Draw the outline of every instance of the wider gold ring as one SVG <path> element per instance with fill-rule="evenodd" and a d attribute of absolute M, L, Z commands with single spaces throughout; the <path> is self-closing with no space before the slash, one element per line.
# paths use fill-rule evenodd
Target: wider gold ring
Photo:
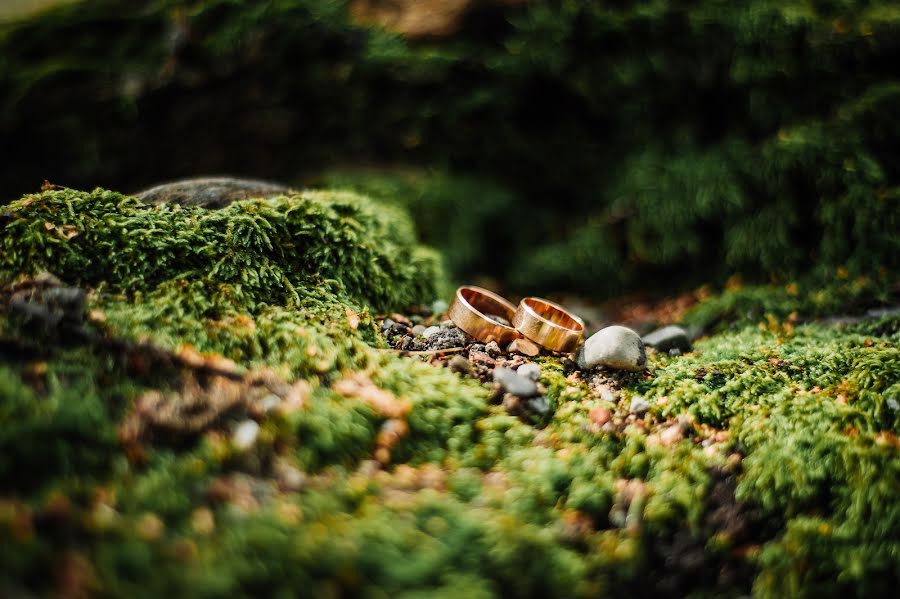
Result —
<path fill-rule="evenodd" d="M 494 341 L 500 345 L 505 346 L 522 335 L 510 326 L 505 325 L 492 319 L 489 315 L 496 315 L 504 318 L 508 321 L 512 321 L 516 309 L 511 303 L 500 296 L 480 287 L 464 286 L 458 289 L 449 309 L 449 318 L 462 330 L 478 341 L 486 343 Z"/>
<path fill-rule="evenodd" d="M 550 350 L 565 353 L 573 351 L 582 337 L 584 330 L 584 325 L 583 321 L 560 306 L 545 299 L 534 297 L 527 297 L 520 302 L 512 320 L 513 326 L 528 339 Z"/>

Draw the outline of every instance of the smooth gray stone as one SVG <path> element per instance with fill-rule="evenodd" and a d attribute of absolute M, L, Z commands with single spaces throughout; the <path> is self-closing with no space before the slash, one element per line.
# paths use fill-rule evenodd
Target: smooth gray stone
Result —
<path fill-rule="evenodd" d="M 648 334 L 641 339 L 646 346 L 654 347 L 658 352 L 667 352 L 672 349 L 678 349 L 683 352 L 688 352 L 691 348 L 691 343 L 687 332 L 682 327 L 673 325 L 660 328 Z"/>
<path fill-rule="evenodd" d="M 642 340 L 632 329 L 616 325 L 602 329 L 586 340 L 577 357 L 577 364 L 583 371 L 599 366 L 603 366 L 614 369 L 637 371 L 643 370 L 646 364 L 646 354 Z"/>
<path fill-rule="evenodd" d="M 507 368 L 499 367 L 494 369 L 493 376 L 493 380 L 501 385 L 505 392 L 523 398 L 535 397 L 539 394 L 537 384 L 529 378 L 521 376 L 511 369 Z"/>
<path fill-rule="evenodd" d="M 526 364 L 520 365 L 516 371 L 518 375 L 528 378 L 531 380 L 535 381 L 539 379 L 541 374 L 541 369 L 539 365 L 534 363 L 528 363 Z"/>
<path fill-rule="evenodd" d="M 282 184 L 259 180 L 224 177 L 207 177 L 181 180 L 162 184 L 133 194 L 140 200 L 150 204 L 179 204 L 183 206 L 200 206 L 212 209 L 222 208 L 235 201 L 253 198 L 263 198 L 284 195 L 290 192 L 291 188 Z"/>

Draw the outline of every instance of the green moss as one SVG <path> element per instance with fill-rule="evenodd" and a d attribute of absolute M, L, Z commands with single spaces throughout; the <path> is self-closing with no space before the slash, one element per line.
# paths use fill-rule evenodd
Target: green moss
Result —
<path fill-rule="evenodd" d="M 893 305 L 897 300 L 895 276 L 887 272 L 882 272 L 871 277 L 863 276 L 851 278 L 847 270 L 842 267 L 826 276 L 808 276 L 793 282 L 777 285 L 743 285 L 737 280 L 720 294 L 709 294 L 687 312 L 682 319 L 685 324 L 703 330 L 739 329 L 749 324 L 758 324 L 778 328 L 779 323 L 787 321 L 789 327 L 794 323 L 830 317 L 845 318 L 851 320 L 867 310 L 885 305 Z"/>
<path fill-rule="evenodd" d="M 185 296 L 191 302 L 184 307 L 195 315 L 215 311 L 214 301 L 230 301 L 254 312 L 266 305 L 296 306 L 306 301 L 312 308 L 337 296 L 354 307 L 382 310 L 433 300 L 439 280 L 440 264 L 438 256 L 416 245 L 411 224 L 405 214 L 348 193 L 308 192 L 294 196 L 237 202 L 217 212 L 171 205 L 148 206 L 120 194 L 98 189 L 91 193 L 63 190 L 28 196 L 10 205 L 0 244 L 4 251 L 0 271 L 7 279 L 18 274 L 49 271 L 74 284 L 95 286 L 102 283 L 106 291 L 130 293 L 157 291 L 162 285 L 195 287 Z"/>
<path fill-rule="evenodd" d="M 760 311 L 750 322 L 697 341 L 694 351 L 679 357 L 651 353 L 648 374 L 609 379 L 610 390 L 597 397 L 587 376 L 566 372 L 557 357 L 539 359 L 552 414 L 539 428 L 507 413 L 482 384 L 383 348 L 370 312 L 430 300 L 439 284 L 430 252 L 421 254 L 406 219 L 353 195 L 321 193 L 238 203 L 221 211 L 143 206 L 117 193 L 63 191 L 27 197 L 12 204 L 0 238 L 0 279 L 5 289 L 22 275 L 50 268 L 69 283 L 88 286 L 89 325 L 98 338 L 39 337 L 5 312 L 0 316 L 0 484 L 0 586 L 44 595 L 63 582 L 108 596 L 310 594 L 386 595 L 469 592 L 477 596 L 622 596 L 635 594 L 806 595 L 836 591 L 887 594 L 898 582 L 900 383 L 897 316 L 836 326 L 792 323 L 789 313 L 814 304 L 815 291 L 745 288 L 701 304 L 693 318 L 725 325 L 750 304 Z M 207 356 L 223 355 L 247 371 L 270 370 L 305 389 L 293 410 L 226 413 L 202 432 L 142 439 L 140 453 L 122 434 L 122 425 L 146 390 L 179 390 L 178 368 L 148 365 L 101 340 L 146 338 L 167 351 L 189 345 Z M 258 420 L 259 437 L 249 450 L 236 447 L 230 437 L 239 420 Z M 837 306 L 848 297 L 871 301 L 869 282 L 850 281 L 848 295 L 825 296 Z M 647 415 L 628 415 L 636 395 L 651 403 Z M 610 411 L 609 423 L 597 423 L 601 408 Z"/>

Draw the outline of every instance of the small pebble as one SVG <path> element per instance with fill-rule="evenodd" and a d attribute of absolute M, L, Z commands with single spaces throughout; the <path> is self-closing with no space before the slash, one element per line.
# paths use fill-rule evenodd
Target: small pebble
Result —
<path fill-rule="evenodd" d="M 685 329 L 674 325 L 670 325 L 656 330 L 646 335 L 642 339 L 644 345 L 653 347 L 660 352 L 667 352 L 675 347 L 683 352 L 690 351 L 691 347 L 690 339 Z"/>
<path fill-rule="evenodd" d="M 389 330 L 395 323 L 392 319 L 388 318 L 382 322 L 381 328 L 384 332 L 385 331 Z"/>
<path fill-rule="evenodd" d="M 500 348 L 496 341 L 491 341 L 485 345 L 485 352 L 493 358 L 496 358 L 502 353 Z"/>
<path fill-rule="evenodd" d="M 484 366 L 490 368 L 495 367 L 496 361 L 483 351 L 472 349 L 469 353 L 469 361 L 477 366 Z"/>
<path fill-rule="evenodd" d="M 511 353 L 518 353 L 530 357 L 534 357 L 540 354 L 540 347 L 530 340 L 523 338 L 518 338 L 509 344 L 507 350 Z"/>
<path fill-rule="evenodd" d="M 648 411 L 650 407 L 649 402 L 642 397 L 638 396 L 632 399 L 630 406 L 630 412 L 636 414 L 642 414 Z"/>
<path fill-rule="evenodd" d="M 260 428 L 258 423 L 252 420 L 244 420 L 235 429 L 232 440 L 235 447 L 241 451 L 245 451 L 251 448 L 256 443 Z"/>
<path fill-rule="evenodd" d="M 493 376 L 493 380 L 501 385 L 506 392 L 519 397 L 526 398 L 533 397 L 538 395 L 538 389 L 534 380 L 519 375 L 513 370 L 506 368 L 499 367 L 494 369 Z"/>
<path fill-rule="evenodd" d="M 570 374 L 578 368 L 576 361 L 568 356 L 563 356 L 560 360 L 560 362 L 563 367 L 565 373 Z"/>
<path fill-rule="evenodd" d="M 436 326 L 431 326 L 426 328 L 423 328 L 422 332 L 418 334 L 427 339 L 440 332 L 442 327 Z"/>
<path fill-rule="evenodd" d="M 280 487 L 286 491 L 300 491 L 304 486 L 307 479 L 306 474 L 294 466 L 288 461 L 281 458 L 277 458 L 273 466 L 273 471 Z"/>
<path fill-rule="evenodd" d="M 684 438 L 685 428 L 683 424 L 679 423 L 675 423 L 664 430 L 659 436 L 662 444 L 667 447 L 671 446 L 680 441 Z"/>
<path fill-rule="evenodd" d="M 465 375 L 471 374 L 471 364 L 466 358 L 460 355 L 455 355 L 449 360 L 448 365 L 451 371 Z"/>
<path fill-rule="evenodd" d="M 437 332 L 427 337 L 427 345 L 429 350 L 437 350 L 457 348 L 466 346 L 468 339 L 467 335 L 460 329 L 453 327 L 454 328 L 441 329 Z"/>
<path fill-rule="evenodd" d="M 668 350 L 668 355 L 672 357 L 678 357 L 682 355 L 682 350 L 676 347 L 677 348 L 672 348 Z"/>
<path fill-rule="evenodd" d="M 518 375 L 528 378 L 536 382 L 540 376 L 541 372 L 540 366 L 534 363 L 528 363 L 518 367 L 517 371 L 516 371 Z"/>
<path fill-rule="evenodd" d="M 409 332 L 409 327 L 399 323 L 394 322 L 390 327 L 384 330 L 385 335 L 389 337 L 405 335 Z"/>
<path fill-rule="evenodd" d="M 281 398 L 275 394 L 269 394 L 263 398 L 260 402 L 260 406 L 264 413 L 270 412 L 279 406 L 281 402 Z"/>
<path fill-rule="evenodd" d="M 600 366 L 616 369 L 635 371 L 643 370 L 647 361 L 643 342 L 639 336 L 632 330 L 625 327 L 615 325 L 602 329 L 587 339 L 579 352 L 577 361 L 580 368 L 584 370 Z"/>
<path fill-rule="evenodd" d="M 543 417 L 550 413 L 551 409 L 549 399 L 545 397 L 542 396 L 526 399 L 524 403 L 525 408 L 530 412 Z"/>
<path fill-rule="evenodd" d="M 413 335 L 418 336 L 423 336 L 423 334 L 427 329 L 424 325 L 418 324 L 412 328 L 412 331 Z"/>
<path fill-rule="evenodd" d="M 590 410 L 589 415 L 591 422 L 598 426 L 602 426 L 611 420 L 612 414 L 606 407 L 596 407 Z"/>

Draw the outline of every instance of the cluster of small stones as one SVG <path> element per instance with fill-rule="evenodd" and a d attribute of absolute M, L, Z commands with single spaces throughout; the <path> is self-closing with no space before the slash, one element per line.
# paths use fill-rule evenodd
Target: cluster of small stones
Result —
<path fill-rule="evenodd" d="M 430 308 L 420 308 L 415 315 L 393 314 L 380 320 L 382 333 L 395 350 L 426 355 L 431 363 L 492 386 L 493 399 L 504 407 L 508 413 L 531 423 L 545 423 L 552 413 L 552 402 L 546 397 L 547 389 L 540 381 L 541 367 L 534 359 L 554 354 L 523 337 L 503 347 L 494 341 L 486 343 L 478 342 L 447 319 L 442 319 L 446 306 L 440 302 Z M 642 338 L 630 328 L 614 325 L 599 330 L 585 341 L 575 353 L 558 356 L 565 371 L 570 377 L 585 379 L 595 396 L 611 403 L 618 401 L 615 390 L 621 387 L 629 374 L 646 371 L 646 348 L 678 357 L 691 349 L 690 337 L 682 327 L 672 325 L 655 330 Z M 622 429 L 642 416 L 651 406 L 642 397 L 634 397 L 624 413 L 615 416 L 607 408 L 598 408 L 591 416 L 592 422 L 605 430 Z M 665 445 L 682 438 L 686 423 L 676 423 L 664 437 Z M 491 315 L 499 322 L 503 318 Z"/>

